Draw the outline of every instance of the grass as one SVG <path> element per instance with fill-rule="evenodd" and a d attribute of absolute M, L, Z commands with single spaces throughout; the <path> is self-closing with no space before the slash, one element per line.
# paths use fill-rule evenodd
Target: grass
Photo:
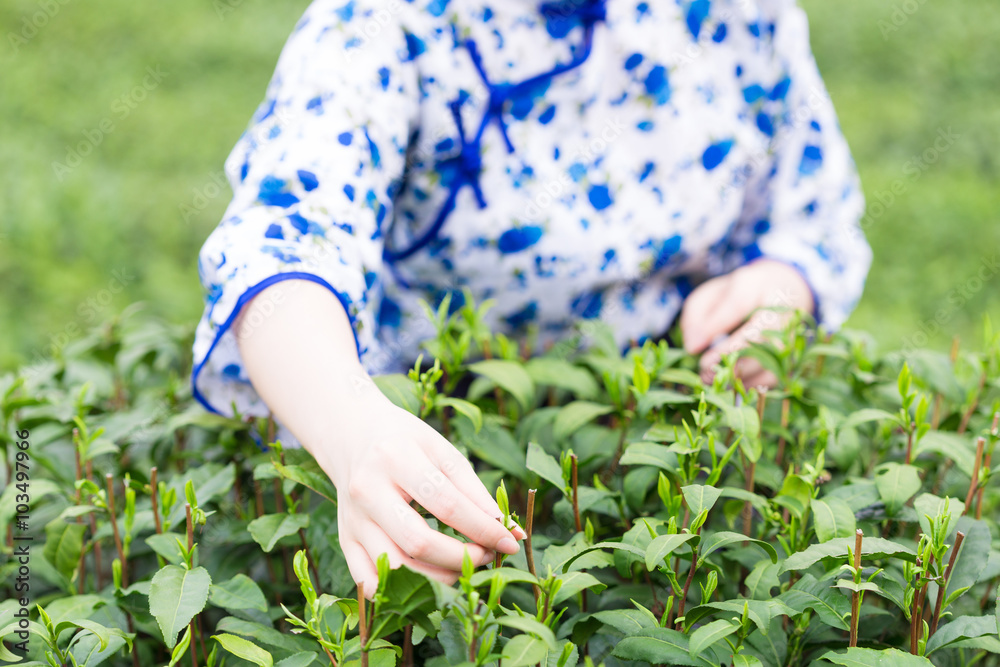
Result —
<path fill-rule="evenodd" d="M 226 188 L 185 221 L 181 206 L 196 206 L 198 193 L 211 194 L 223 161 L 261 98 L 281 47 L 307 0 L 269 4 L 260 0 L 172 0 L 169 4 L 105 0 L 99 6 L 77 0 L 52 0 L 51 8 L 31 0 L 11 0 L 0 5 L 0 72 L 0 116 L 5 131 L 0 147 L 0 282 L 5 307 L 0 313 L 0 369 L 38 358 L 133 301 L 144 300 L 150 309 L 177 322 L 196 322 L 201 309 L 195 254 L 229 202 Z M 865 295 L 849 325 L 871 330 L 883 346 L 920 345 L 946 349 L 954 332 L 977 346 L 981 313 L 1000 310 L 1000 247 L 998 158 L 993 149 L 1000 144 L 1000 7 L 992 0 L 906 1 L 913 14 L 905 14 L 902 0 L 802 0 L 811 19 L 814 48 L 858 164 L 870 203 L 901 178 L 906 190 L 867 229 L 876 257 Z M 907 162 L 931 147 L 941 128 L 961 135 L 914 180 L 905 171 Z M 60 180 L 54 168 L 88 132 L 96 147 Z M 24 44 L 10 41 L 35 14 L 47 22 Z M 149 73 L 158 69 L 161 80 L 133 97 L 131 93 Z M 883 36 L 897 6 L 906 21 Z"/>

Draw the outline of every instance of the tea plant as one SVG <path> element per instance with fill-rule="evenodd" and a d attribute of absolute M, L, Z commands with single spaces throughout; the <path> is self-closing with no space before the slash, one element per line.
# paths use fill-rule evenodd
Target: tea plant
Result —
<path fill-rule="evenodd" d="M 735 374 L 735 358 L 726 358 L 710 386 L 700 382 L 695 359 L 659 341 L 619 349 L 607 326 L 583 321 L 578 336 L 542 352 L 490 332 L 489 304 L 458 303 L 447 297 L 428 313 L 438 332 L 410 374 L 376 377 L 376 384 L 394 402 L 429 422 L 473 459 L 483 482 L 494 490 L 508 526 L 520 525 L 529 536 L 521 552 L 478 569 L 467 559 L 457 585 L 449 587 L 380 559 L 377 591 L 357 590 L 337 543 L 336 490 L 307 453 L 274 442 L 272 420 L 209 415 L 191 401 L 188 386 L 190 332 L 129 311 L 49 361 L 0 378 L 0 445 L 5 463 L 0 496 L 0 661 L 25 665 L 274 665 L 584 666 L 653 665 L 734 666 L 1000 664 L 997 597 L 1000 578 L 993 454 L 1000 437 L 1000 339 L 987 322 L 982 352 L 879 354 L 861 332 L 819 336 L 803 317 L 747 352 L 779 379 L 775 388 L 745 387 Z"/>

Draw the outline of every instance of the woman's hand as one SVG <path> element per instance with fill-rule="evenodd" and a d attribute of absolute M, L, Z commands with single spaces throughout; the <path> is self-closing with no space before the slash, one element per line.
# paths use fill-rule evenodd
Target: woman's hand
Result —
<path fill-rule="evenodd" d="M 792 266 L 778 261 L 761 259 L 739 268 L 728 274 L 708 280 L 693 291 L 686 300 L 681 315 L 680 323 L 685 349 L 692 354 L 702 353 L 700 368 L 703 381 L 709 384 L 714 376 L 714 369 L 724 355 L 746 347 L 749 343 L 763 340 L 763 332 L 781 329 L 790 319 L 794 309 L 812 313 L 814 306 L 812 292 L 801 274 Z M 777 379 L 754 359 L 741 358 L 735 369 L 747 387 L 775 386 Z"/>
<path fill-rule="evenodd" d="M 351 325 L 341 304 L 328 290 L 311 281 L 286 280 L 267 287 L 244 308 L 234 327 L 244 364 L 253 386 L 270 409 L 316 459 L 338 489 L 339 539 L 353 577 L 364 584 L 369 597 L 377 589 L 376 561 L 385 552 L 393 568 L 403 564 L 451 584 L 460 573 L 465 549 L 478 566 L 492 559 L 493 552 L 516 553 L 523 533 L 512 534 L 499 523 L 501 512 L 467 460 L 428 424 L 390 402 L 377 388 L 358 359 Z M 412 499 L 474 542 L 466 544 L 437 532 L 409 505 Z"/>
<path fill-rule="evenodd" d="M 515 538 L 523 540 L 524 532 L 510 533 L 500 522 L 501 512 L 467 460 L 454 446 L 419 418 L 389 402 L 372 383 L 353 411 L 354 419 L 335 437 L 346 446 L 313 448 L 318 461 L 338 488 L 339 539 L 354 580 L 365 584 L 365 591 L 374 592 L 377 581 L 376 561 L 385 552 L 393 568 L 404 565 L 450 585 L 458 578 L 466 550 L 477 567 L 492 562 L 496 551 L 514 555 L 519 549 Z M 473 541 L 467 544 L 430 528 L 424 518 L 409 504 L 412 499 L 440 520 Z"/>

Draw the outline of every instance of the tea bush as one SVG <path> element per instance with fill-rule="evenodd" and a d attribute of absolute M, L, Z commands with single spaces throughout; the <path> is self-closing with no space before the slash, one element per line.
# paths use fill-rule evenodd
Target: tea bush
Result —
<path fill-rule="evenodd" d="M 394 402 L 424 418 L 470 456 L 509 520 L 525 527 L 530 540 L 518 554 L 477 570 L 468 562 L 458 585 L 448 587 L 381 560 L 379 586 L 370 603 L 359 596 L 337 544 L 336 491 L 308 454 L 273 443 L 273 423 L 266 419 L 232 419 L 206 413 L 191 400 L 188 380 L 190 331 L 153 320 L 133 308 L 66 349 L 64 355 L 0 380 L 4 487 L 0 500 L 0 591 L 0 661 L 25 665 L 430 665 L 658 665 L 729 666 L 998 664 L 997 591 L 1000 557 L 995 541 L 998 494 L 991 484 L 1000 400 L 1000 338 L 986 322 L 984 352 L 879 354 L 864 334 L 816 335 L 801 317 L 771 341 L 747 351 L 779 379 L 770 392 L 742 386 L 728 358 L 710 386 L 701 383 L 695 359 L 663 343 L 644 342 L 622 353 L 603 324 L 583 321 L 578 337 L 535 355 L 483 324 L 484 306 L 443 304 L 432 316 L 439 333 L 425 345 L 430 360 L 407 375 L 378 377 L 375 382 Z"/>

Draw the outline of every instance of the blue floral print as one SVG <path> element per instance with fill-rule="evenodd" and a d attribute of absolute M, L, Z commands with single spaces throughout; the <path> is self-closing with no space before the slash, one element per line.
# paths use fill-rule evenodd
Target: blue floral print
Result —
<path fill-rule="evenodd" d="M 263 415 L 267 409 L 248 381 L 232 325 L 241 308 L 266 287 L 283 279 L 305 279 L 323 285 L 340 301 L 352 322 L 361 361 L 371 374 L 401 371 L 414 362 L 421 340 L 432 333 L 419 301 L 438 303 L 446 294 L 496 300 L 489 323 L 510 336 L 532 331 L 541 347 L 568 336 L 581 318 L 606 320 L 622 345 L 665 333 L 694 285 L 762 257 L 788 262 L 801 272 L 816 296 L 818 317 L 830 329 L 841 325 L 859 298 L 872 256 L 858 225 L 864 202 L 855 169 L 809 47 L 807 21 L 793 0 L 566 0 L 538 3 L 525 0 L 315 0 L 283 49 L 267 95 L 225 165 L 235 195 L 223 219 L 201 249 L 199 267 L 207 302 L 195 339 L 194 394 L 210 411 Z"/>

